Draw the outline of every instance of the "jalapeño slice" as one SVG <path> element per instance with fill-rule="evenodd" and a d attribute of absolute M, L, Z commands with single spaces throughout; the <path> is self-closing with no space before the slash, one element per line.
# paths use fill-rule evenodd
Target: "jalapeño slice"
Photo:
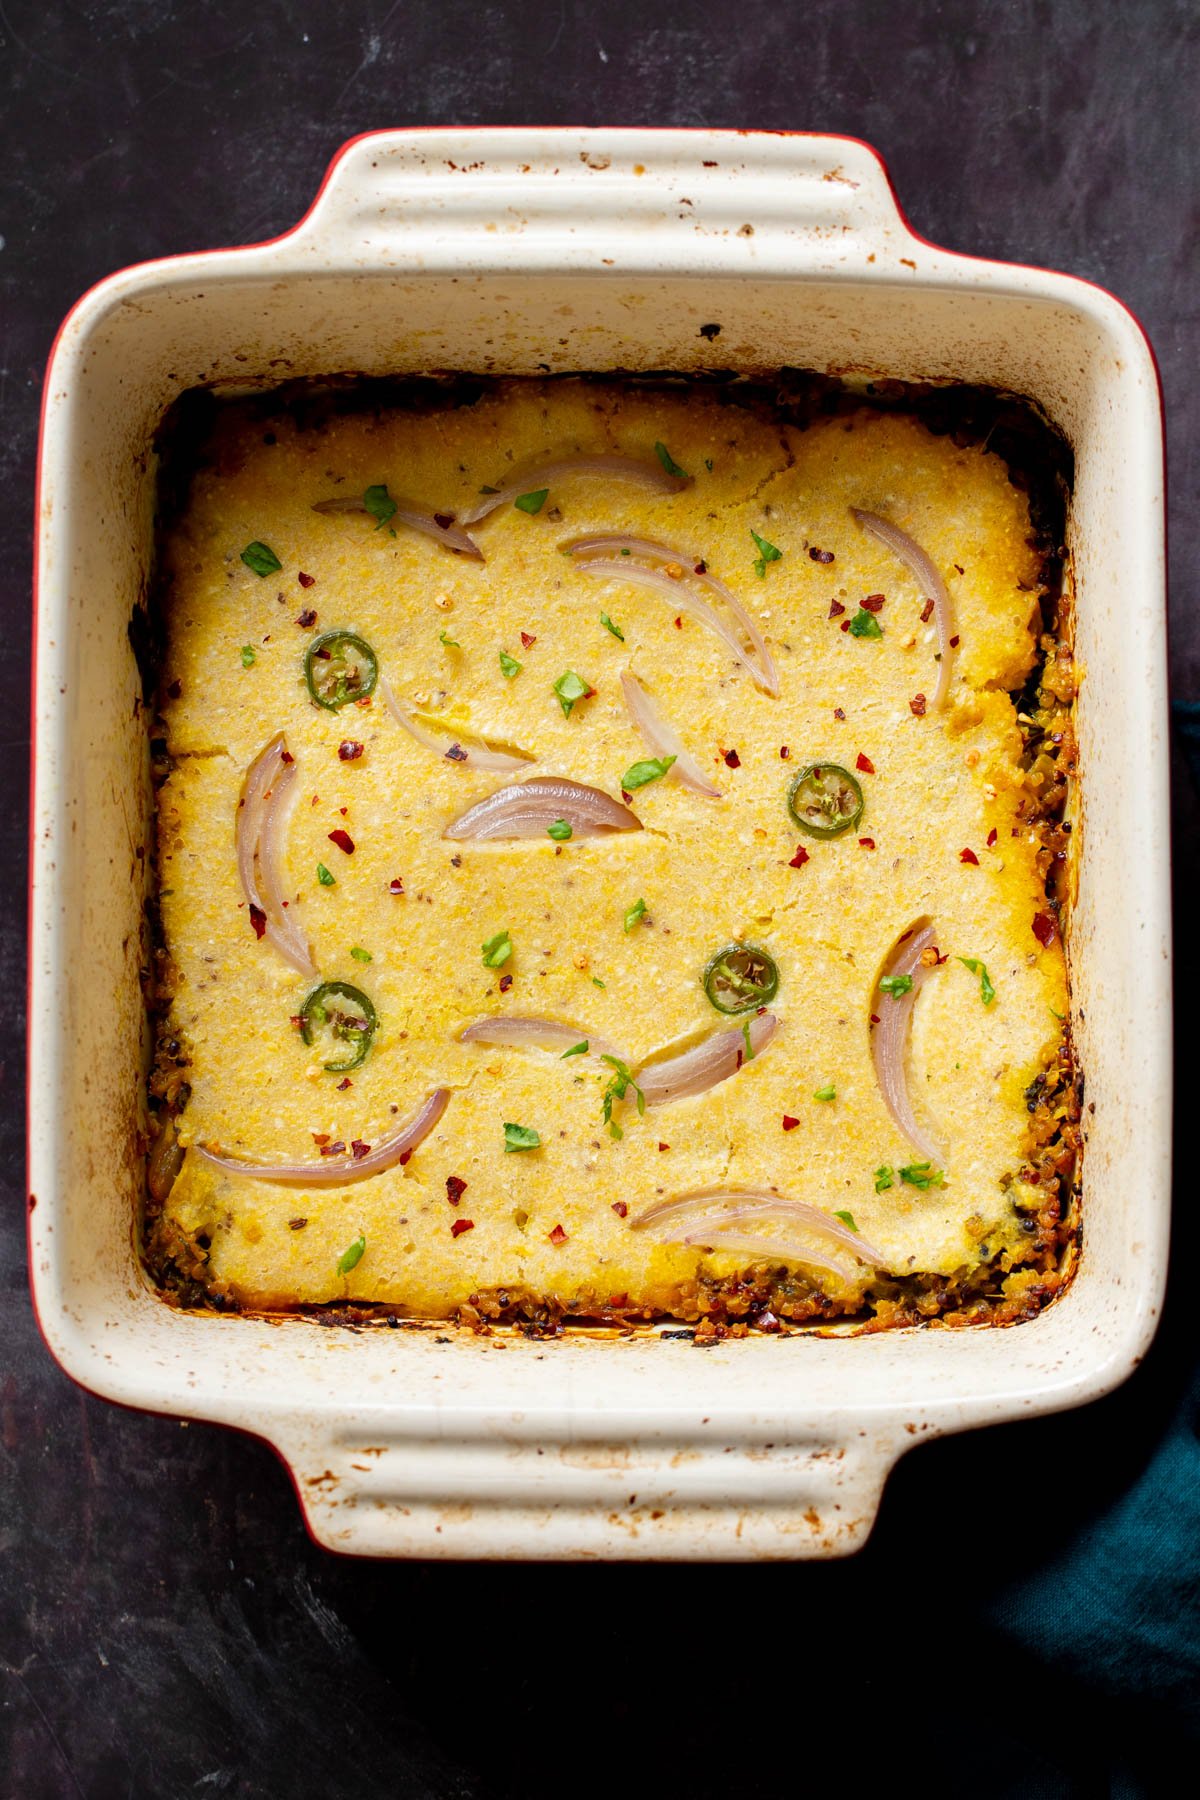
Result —
<path fill-rule="evenodd" d="M 788 790 L 788 809 L 797 826 L 810 836 L 821 839 L 831 839 L 855 827 L 861 819 L 864 807 L 864 797 L 860 784 L 848 770 L 833 763 L 810 764 L 796 775 Z"/>
<path fill-rule="evenodd" d="M 378 676 L 377 658 L 369 643 L 353 632 L 335 630 L 321 635 L 310 644 L 305 656 L 304 669 L 307 688 L 314 702 L 325 709 L 337 711 L 347 704 L 370 695 L 375 688 Z"/>
<path fill-rule="evenodd" d="M 778 968 L 771 956 L 759 947 L 739 942 L 731 942 L 717 952 L 705 966 L 702 979 L 706 996 L 717 1011 L 729 1015 L 747 1012 L 767 1003 L 776 995 L 779 982 Z"/>
<path fill-rule="evenodd" d="M 302 1039 L 307 1046 L 317 1045 L 326 1053 L 335 1053 L 344 1046 L 347 1053 L 339 1060 L 329 1060 L 324 1063 L 325 1071 L 342 1073 L 361 1066 L 367 1057 L 378 1023 L 377 1013 L 370 999 L 357 986 L 341 981 L 324 982 L 307 996 L 300 1013 Z"/>

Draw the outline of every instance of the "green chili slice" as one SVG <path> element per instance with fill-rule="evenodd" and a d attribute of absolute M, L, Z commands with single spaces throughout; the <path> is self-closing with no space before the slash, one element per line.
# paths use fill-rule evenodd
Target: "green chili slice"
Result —
<path fill-rule="evenodd" d="M 324 1061 L 325 1071 L 342 1073 L 360 1067 L 367 1057 L 378 1023 L 378 1016 L 370 999 L 357 986 L 341 981 L 324 982 L 309 994 L 300 1010 L 301 1032 L 304 1043 L 309 1046 L 316 1044 L 324 1051 L 335 1052 L 343 1045 L 349 1053 L 340 1060 Z"/>
<path fill-rule="evenodd" d="M 702 979 L 706 996 L 717 1011 L 730 1016 L 747 1012 L 770 1001 L 776 994 L 779 983 L 778 968 L 772 957 L 760 947 L 733 941 L 717 952 L 705 966 Z"/>
<path fill-rule="evenodd" d="M 859 782 L 842 766 L 830 763 L 808 765 L 796 775 L 788 789 L 788 809 L 797 826 L 810 836 L 821 839 L 831 839 L 857 826 L 864 811 L 864 796 Z"/>
<path fill-rule="evenodd" d="M 353 701 L 367 697 L 374 691 L 379 676 L 376 654 L 364 639 L 352 632 L 336 630 L 321 635 L 310 644 L 305 656 L 304 671 L 308 690 L 315 703 L 328 710 L 336 711 Z"/>

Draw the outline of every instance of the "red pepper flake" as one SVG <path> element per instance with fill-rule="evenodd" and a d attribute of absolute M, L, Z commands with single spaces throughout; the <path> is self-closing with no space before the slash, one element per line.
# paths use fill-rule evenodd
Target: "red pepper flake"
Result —
<path fill-rule="evenodd" d="M 834 553 L 814 547 L 810 547 L 808 553 L 812 561 L 825 565 L 833 563 L 835 559 Z"/>
<path fill-rule="evenodd" d="M 520 631 L 520 639 L 523 647 L 527 649 L 533 646 L 537 641 L 536 636 L 528 634 L 524 631 Z"/>
<path fill-rule="evenodd" d="M 949 639 L 949 648 L 957 648 L 960 643 L 960 637 L 957 634 Z"/>
<path fill-rule="evenodd" d="M 779 753 L 781 760 L 788 760 L 790 756 L 790 751 L 788 745 L 782 745 Z"/>
<path fill-rule="evenodd" d="M 626 1217 L 629 1209 L 627 1203 L 623 1201 L 612 1202 L 612 1210 L 622 1219 Z"/>
<path fill-rule="evenodd" d="M 922 623 L 927 622 L 932 615 L 934 610 L 934 601 L 928 597 L 925 601 L 920 613 L 920 619 Z"/>
<path fill-rule="evenodd" d="M 368 1154 L 371 1148 L 370 1144 L 356 1138 L 351 1141 L 351 1150 L 355 1160 L 360 1160 Z"/>
<path fill-rule="evenodd" d="M 449 528 L 454 522 L 454 514 L 450 513 L 434 513 L 433 516 L 435 522 L 444 530 Z"/>
<path fill-rule="evenodd" d="M 843 619 L 840 626 L 841 632 L 849 633 L 850 623 L 848 619 Z"/>
<path fill-rule="evenodd" d="M 337 1091 L 344 1091 L 352 1087 L 353 1083 L 347 1075 L 337 1085 Z"/>
<path fill-rule="evenodd" d="M 332 842 L 346 854 L 350 855 L 354 853 L 355 846 L 353 840 L 345 830 L 338 828 L 328 833 L 328 839 Z"/>
<path fill-rule="evenodd" d="M 860 846 L 868 850 L 875 850 L 876 846 L 875 840 L 870 837 L 860 837 L 858 841 Z"/>
<path fill-rule="evenodd" d="M 800 1122 L 798 1118 L 787 1115 L 782 1115 L 782 1128 L 785 1132 L 793 1130 L 798 1126 Z"/>
<path fill-rule="evenodd" d="M 1032 928 L 1034 936 L 1044 947 L 1048 947 L 1053 942 L 1056 928 L 1053 916 L 1046 912 L 1040 912 L 1033 917 Z"/>
<path fill-rule="evenodd" d="M 839 707 L 834 709 L 834 718 L 840 721 L 845 721 L 846 715 L 843 709 Z"/>
<path fill-rule="evenodd" d="M 451 1224 L 451 1232 L 452 1238 L 456 1238 L 465 1232 L 474 1228 L 474 1221 L 463 1218 L 458 1218 Z"/>
<path fill-rule="evenodd" d="M 182 682 L 177 678 L 168 685 L 167 692 L 170 698 L 177 699 L 181 697 L 182 689 Z"/>
<path fill-rule="evenodd" d="M 676 629 L 682 629 L 682 619 L 681 615 L 676 615 L 674 622 Z"/>
<path fill-rule="evenodd" d="M 923 717 L 926 713 L 927 702 L 924 693 L 918 693 L 909 702 L 911 712 L 918 717 Z"/>
<path fill-rule="evenodd" d="M 846 610 L 845 605 L 836 599 L 831 599 L 830 604 L 828 618 L 832 619 L 843 616 Z"/>
<path fill-rule="evenodd" d="M 345 762 L 352 762 L 362 757 L 364 750 L 363 743 L 348 739 L 339 743 L 338 752 L 339 759 Z"/>
<path fill-rule="evenodd" d="M 413 1155 L 413 1149 L 409 1148 L 402 1152 L 398 1159 L 398 1164 L 402 1167 L 406 1165 Z"/>
<path fill-rule="evenodd" d="M 801 868 L 810 860 L 809 854 L 802 844 L 797 849 L 795 856 L 789 860 L 788 866 L 797 869 Z"/>
<path fill-rule="evenodd" d="M 548 1235 L 549 1241 L 555 1245 L 559 1245 L 567 1241 L 567 1235 L 560 1222 L 552 1230 Z"/>
<path fill-rule="evenodd" d="M 457 1206 L 468 1184 L 464 1179 L 451 1175 L 446 1178 L 447 1201 L 453 1206 Z"/>
<path fill-rule="evenodd" d="M 500 977 L 499 988 L 501 993 L 507 993 L 510 989 L 513 983 L 513 976 L 510 974 L 504 974 Z"/>
<path fill-rule="evenodd" d="M 331 650 L 322 647 L 315 650 L 315 657 L 319 660 L 331 660 Z"/>
<path fill-rule="evenodd" d="M 289 1021 L 296 1029 L 302 1029 L 305 1023 L 305 1018 L 301 1015 L 291 1015 Z"/>
<path fill-rule="evenodd" d="M 388 885 L 388 890 L 391 895 L 396 896 L 402 896 L 405 890 L 402 878 L 398 877 L 391 879 Z"/>
<path fill-rule="evenodd" d="M 723 759 L 727 767 L 731 769 L 737 769 L 740 765 L 740 758 L 735 748 L 723 753 Z"/>
<path fill-rule="evenodd" d="M 671 1147 L 668 1143 L 659 1140 L 657 1147 L 659 1152 L 665 1152 L 669 1151 Z"/>
<path fill-rule="evenodd" d="M 250 920 L 257 939 L 261 941 L 265 933 L 266 927 L 266 916 L 263 910 L 251 902 L 249 909 Z"/>
<path fill-rule="evenodd" d="M 464 762 L 469 759 L 467 752 L 457 743 L 453 743 L 444 753 L 446 759 L 458 762 Z"/>
<path fill-rule="evenodd" d="M 300 571 L 297 578 L 301 586 L 306 589 L 310 588 L 315 584 L 316 578 L 310 574 Z"/>
<path fill-rule="evenodd" d="M 285 765 L 292 764 L 295 760 L 292 754 L 285 749 L 281 749 L 281 759 Z"/>
<path fill-rule="evenodd" d="M 872 594 L 864 597 L 861 604 L 864 609 L 872 613 L 878 613 L 886 602 L 884 594 Z"/>
<path fill-rule="evenodd" d="M 979 866 L 978 857 L 972 849 L 968 848 L 964 848 L 960 853 L 960 862 L 974 866 Z"/>
<path fill-rule="evenodd" d="M 318 614 L 314 609 L 306 608 L 296 618 L 295 622 L 301 629 L 309 629 L 317 623 Z"/>
<path fill-rule="evenodd" d="M 608 1304 L 610 1308 L 624 1308 L 628 1303 L 628 1291 L 611 1296 Z"/>
<path fill-rule="evenodd" d="M 989 833 L 986 841 L 989 848 L 994 846 L 997 841 L 998 833 L 996 829 L 992 828 Z"/>
<path fill-rule="evenodd" d="M 876 773 L 873 763 L 861 752 L 857 754 L 855 767 L 858 771 L 874 775 Z"/>
<path fill-rule="evenodd" d="M 326 1145 L 330 1142 L 330 1134 L 326 1133 L 312 1133 L 313 1141 L 318 1147 L 322 1147 Z"/>
<path fill-rule="evenodd" d="M 707 574 L 708 564 L 703 558 L 694 564 L 694 572 L 699 575 Z"/>
<path fill-rule="evenodd" d="M 346 1148 L 345 1141 L 338 1140 L 321 1146 L 321 1155 L 328 1156 L 344 1154 Z"/>

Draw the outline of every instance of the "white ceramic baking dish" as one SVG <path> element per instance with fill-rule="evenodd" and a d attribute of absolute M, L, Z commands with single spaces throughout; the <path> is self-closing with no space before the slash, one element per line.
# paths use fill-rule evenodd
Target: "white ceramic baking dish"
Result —
<path fill-rule="evenodd" d="M 458 129 L 372 134 L 343 149 L 304 222 L 276 243 L 167 260 L 119 272 L 88 293 L 63 324 L 46 378 L 39 489 L 29 1037 L 30 1258 L 41 1329 L 63 1368 L 94 1392 L 140 1407 L 233 1424 L 267 1438 L 291 1469 L 311 1531 L 332 1549 L 371 1554 L 738 1558 L 832 1556 L 864 1542 L 893 1462 L 922 1437 L 1084 1403 L 1125 1378 L 1148 1346 L 1163 1289 L 1169 1196 L 1169 930 L 1162 455 L 1158 386 L 1146 339 L 1120 303 L 1079 279 L 947 254 L 910 232 L 875 152 L 850 139 L 736 133 Z M 1011 1329 L 907 1331 L 847 1339 L 747 1339 L 699 1352 L 688 1343 L 572 1337 L 552 1343 L 180 1313 L 156 1299 L 136 1260 L 132 1226 L 143 1176 L 138 1144 L 147 1035 L 138 980 L 149 824 L 146 731 L 127 623 L 146 587 L 155 481 L 151 437 L 169 402 L 197 383 L 246 384 L 341 371 L 694 369 L 715 365 L 755 370 L 780 366 L 991 384 L 1031 398 L 1069 435 L 1078 464 L 1069 533 L 1077 600 L 1083 831 L 1072 948 L 1075 1035 L 1086 1080 L 1085 1229 L 1081 1267 L 1065 1295 L 1035 1320 Z"/>

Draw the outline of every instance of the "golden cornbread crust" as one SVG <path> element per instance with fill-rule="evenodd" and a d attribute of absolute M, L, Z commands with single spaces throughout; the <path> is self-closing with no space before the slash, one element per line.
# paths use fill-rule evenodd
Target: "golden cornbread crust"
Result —
<path fill-rule="evenodd" d="M 146 1266 L 174 1304 L 308 1310 L 337 1323 L 388 1317 L 555 1334 L 574 1321 L 626 1329 L 678 1319 L 703 1343 L 749 1331 L 1015 1323 L 1036 1313 L 1068 1279 L 1076 1233 L 1079 1087 L 1066 1028 L 1074 678 L 1060 551 L 1068 457 L 1022 407 L 970 390 L 850 389 L 787 372 L 773 385 L 558 379 L 311 390 L 211 406 L 167 460 L 156 610 L 157 903 L 149 990 L 157 1031 L 144 1236 Z M 601 838 L 478 843 L 445 840 L 450 821 L 513 779 L 422 744 L 396 724 L 381 694 L 327 711 L 305 685 L 305 653 L 334 630 L 364 639 L 400 703 L 454 750 L 482 739 L 529 756 L 528 775 L 566 777 L 621 799 L 624 772 L 651 754 L 622 701 L 621 676 L 635 674 L 722 797 L 705 799 L 670 774 L 624 791 L 643 829 Z M 612 1044 L 633 1073 L 738 1023 L 713 1011 L 701 981 L 709 957 L 730 941 L 761 945 L 779 968 L 775 1038 L 711 1090 L 638 1112 L 633 1087 L 601 1109 L 614 1070 L 589 1057 L 460 1039 L 472 1021 L 497 1016 L 546 1018 Z M 664 1241 L 634 1221 L 667 1196 L 714 1186 L 772 1190 L 846 1220 L 880 1260 L 838 1275 L 791 1258 Z M 580 570 L 563 546 L 605 533 L 676 545 L 732 590 L 762 630 L 779 672 L 779 695 L 764 692 L 716 634 L 655 591 Z M 312 947 L 316 980 L 289 966 L 246 904 L 234 839 L 246 770 L 280 732 L 295 784 L 282 858 L 289 913 Z M 539 504 L 505 504 L 469 530 L 485 560 L 468 559 L 399 522 L 312 507 L 378 488 L 447 524 L 524 470 L 582 453 L 686 469 L 687 487 L 657 493 L 609 473 L 556 478 Z M 876 983 L 894 944 L 928 918 L 939 954 L 913 1010 L 907 1067 L 916 1115 L 945 1152 L 931 1175 L 886 1108 L 871 1060 Z M 355 1184 L 287 1186 L 220 1168 L 198 1149 L 265 1165 L 370 1151 L 439 1088 L 446 1111 L 403 1163 Z M 350 982 L 371 1000 L 379 1021 L 362 1066 L 330 1072 L 297 1025 L 318 981 Z M 854 519 L 852 507 L 888 517 L 928 553 L 952 597 L 956 638 L 947 706 L 935 708 L 937 633 L 913 575 Z M 812 761 L 856 771 L 863 818 L 836 839 L 805 838 L 786 809 L 789 782 Z M 564 708 L 553 685 L 569 670 L 591 691 Z M 535 1148 L 506 1149 L 506 1123 L 537 1133 Z M 507 933 L 512 951 L 488 967 L 483 948 Z"/>

